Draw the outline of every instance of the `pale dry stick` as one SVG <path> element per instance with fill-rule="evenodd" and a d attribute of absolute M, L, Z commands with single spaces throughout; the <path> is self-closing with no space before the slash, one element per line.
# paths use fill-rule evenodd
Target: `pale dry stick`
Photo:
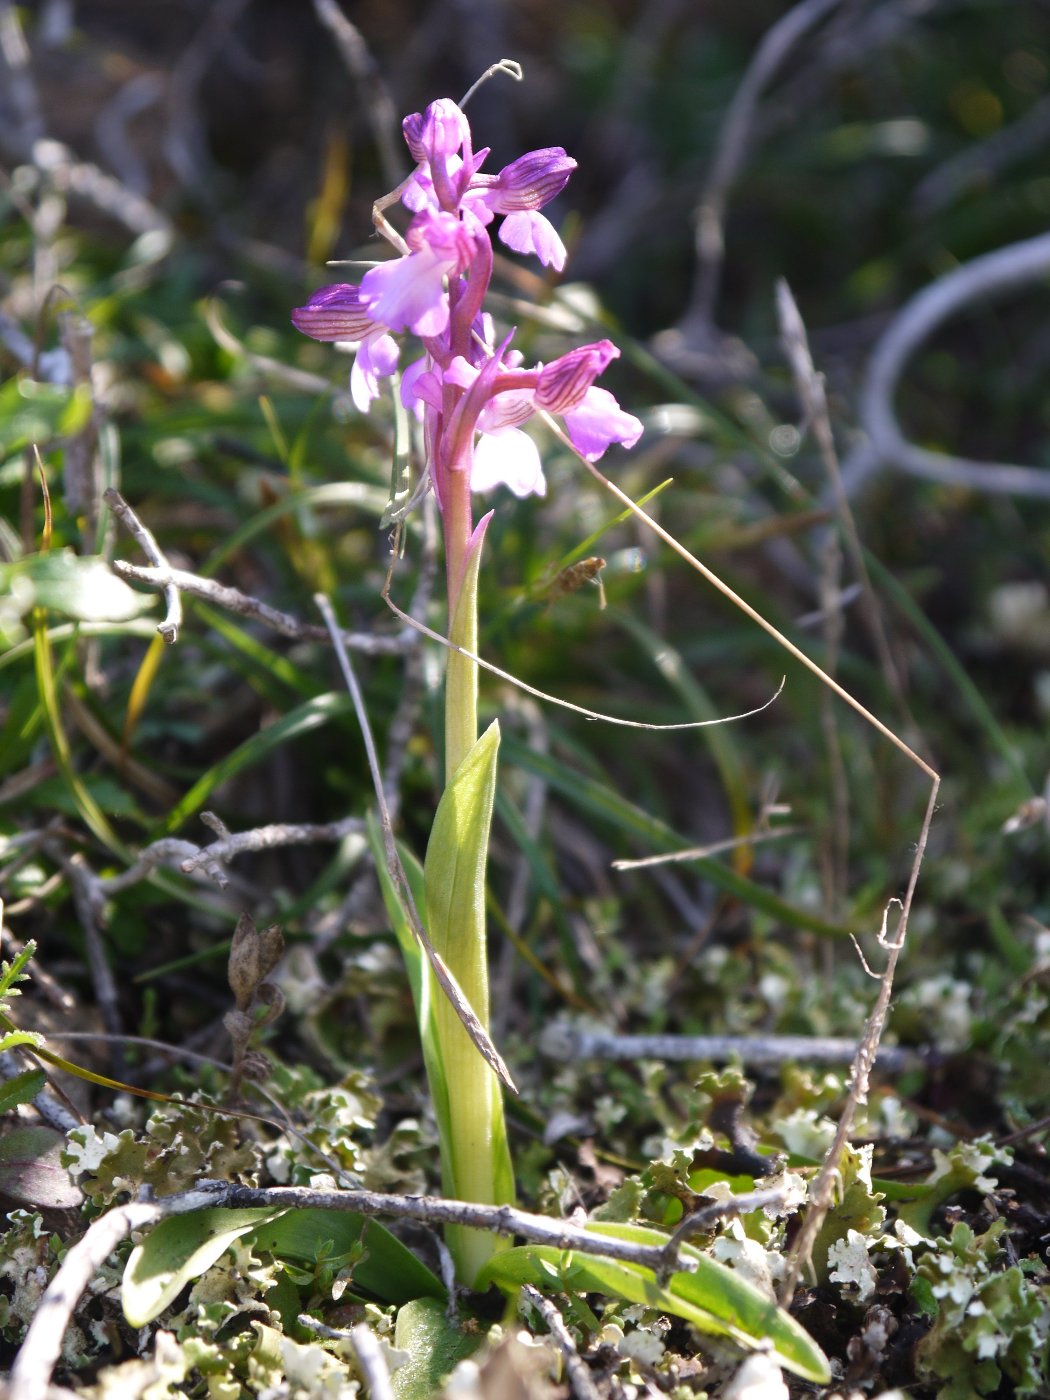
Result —
<path fill-rule="evenodd" d="M 621 727 L 661 732 L 691 730 L 734 722 L 754 717 L 768 708 L 777 700 L 785 683 L 783 679 L 775 692 L 768 701 L 746 712 L 714 719 L 670 724 L 658 724 L 627 719 L 591 710 L 537 689 L 473 652 L 453 642 L 447 637 L 417 620 L 397 605 L 389 594 L 389 576 L 381 595 L 389 608 L 409 627 L 431 640 L 466 657 L 480 667 L 523 692 L 544 702 L 580 715 L 589 720 Z"/>
<path fill-rule="evenodd" d="M 561 1313 L 552 1300 L 547 1298 L 531 1284 L 523 1284 L 520 1293 L 522 1301 L 541 1316 L 552 1338 L 561 1352 L 571 1393 L 578 1400 L 601 1400 L 601 1393 L 585 1360 L 581 1356 Z"/>
<path fill-rule="evenodd" d="M 143 567 L 117 560 L 112 566 L 119 576 L 157 588 L 171 587 L 241 616 L 250 617 L 282 635 L 297 640 L 329 642 L 329 634 L 325 628 L 301 620 L 237 589 L 186 571 L 172 568 Z M 396 637 L 374 636 L 368 633 L 342 632 L 343 643 L 351 649 L 369 654 L 383 655 L 396 654 L 410 650 L 416 642 L 404 634 Z"/>
<path fill-rule="evenodd" d="M 370 1327 L 364 1323 L 359 1323 L 349 1330 L 333 1328 L 305 1313 L 298 1316 L 298 1324 L 318 1336 L 323 1338 L 347 1343 L 353 1350 L 357 1365 L 372 1400 L 394 1400 L 394 1394 L 386 1361 L 378 1339 Z"/>
<path fill-rule="evenodd" d="M 673 1034 L 629 1035 L 594 1030 L 557 1020 L 544 1031 L 540 1040 L 540 1052 L 552 1059 L 562 1061 L 589 1060 L 639 1062 L 644 1060 L 686 1062 L 707 1060 L 720 1063 L 738 1060 L 749 1068 L 778 1068 L 791 1061 L 827 1065 L 849 1065 L 857 1052 L 857 1040 L 843 1037 L 813 1037 L 800 1035 L 734 1036 L 677 1035 Z M 878 1061 L 881 1068 L 898 1071 L 923 1064 L 922 1055 L 911 1049 L 879 1046 Z"/>
<path fill-rule="evenodd" d="M 751 847 L 768 841 L 800 833 L 804 829 L 797 826 L 785 826 L 772 830 L 755 832 L 738 837 L 725 839 L 702 846 L 642 858 L 618 859 L 611 863 L 613 870 L 633 870 L 668 864 L 708 858 L 747 846 Z"/>
<path fill-rule="evenodd" d="M 109 897 L 140 882 L 159 866 L 168 866 L 188 875 L 201 871 L 222 890 L 230 883 L 220 864 L 240 854 L 319 842 L 338 842 L 346 836 L 364 831 L 364 822 L 357 818 L 347 818 L 340 821 L 326 824 L 272 824 L 237 833 L 222 831 L 220 838 L 205 848 L 181 838 L 162 838 L 141 850 L 132 865 L 118 875 L 107 877 L 94 877 L 94 884 L 104 896 Z M 201 821 L 210 826 L 216 820 L 211 813 L 201 813 Z"/>
<path fill-rule="evenodd" d="M 814 367 L 803 320 L 787 281 L 779 278 L 776 289 L 776 301 L 782 339 L 800 398 L 817 440 L 852 567 L 861 588 L 864 613 L 884 676 L 905 721 L 914 732 L 916 726 L 908 705 L 902 678 L 888 640 L 881 609 L 867 566 L 855 519 L 843 481 L 833 433 L 823 378 Z"/>
<path fill-rule="evenodd" d="M 400 181 L 403 162 L 401 145 L 394 137 L 401 134 L 396 109 L 376 61 L 370 52 L 360 31 L 347 17 L 335 0 L 313 0 L 314 12 L 332 35 L 344 64 L 361 89 L 361 106 L 371 129 L 385 183 L 393 187 Z"/>
<path fill-rule="evenodd" d="M 694 217 L 696 225 L 697 280 L 684 320 L 712 323 L 719 292 L 724 251 L 724 220 L 728 195 L 742 165 L 761 94 L 796 44 L 843 0 L 801 0 L 765 32 L 728 108 L 717 139 L 716 153 Z"/>
<path fill-rule="evenodd" d="M 889 1008 L 896 966 L 905 943 L 909 915 L 939 791 L 940 777 L 934 776 L 911 874 L 903 901 L 895 941 L 885 944 L 888 954 L 877 997 L 854 1060 L 846 1102 L 841 1112 L 835 1135 L 820 1170 L 811 1187 L 805 1220 L 789 1259 L 781 1294 L 781 1302 L 786 1305 L 792 1297 L 802 1270 L 810 1261 L 813 1246 L 832 1203 L 842 1153 L 847 1142 L 857 1106 L 866 1101 L 872 1066 L 875 1060 Z"/>
<path fill-rule="evenodd" d="M 133 1202 L 116 1208 L 95 1220 L 68 1253 L 42 1297 L 10 1373 L 7 1400 L 46 1400 L 48 1383 L 60 1356 L 63 1337 L 79 1300 L 111 1253 L 132 1231 L 144 1229 L 167 1217 L 212 1208 L 309 1208 L 350 1211 L 369 1217 L 394 1217 L 434 1224 L 450 1223 L 523 1238 L 556 1249 L 615 1259 L 654 1269 L 668 1263 L 665 1246 L 639 1245 L 591 1232 L 574 1225 L 507 1206 L 485 1206 L 425 1196 L 403 1196 L 359 1190 L 327 1191 L 299 1187 L 253 1188 L 225 1181 L 201 1181 L 194 1189 L 152 1201 Z M 695 1272 L 696 1262 L 687 1255 L 676 1259 L 677 1271 Z"/>
<path fill-rule="evenodd" d="M 338 842 L 350 835 L 363 833 L 366 825 L 361 818 L 349 817 L 335 822 L 315 824 L 295 824 L 277 823 L 238 833 L 230 833 L 211 812 L 201 812 L 201 821 L 219 833 L 220 839 L 203 849 L 196 855 L 183 860 L 179 867 L 183 873 L 190 874 L 203 865 L 206 869 L 212 862 L 225 861 L 236 855 L 246 852 L 257 852 L 292 845 L 311 844 L 317 842 Z"/>
<path fill-rule="evenodd" d="M 169 646 L 175 643 L 182 623 L 182 606 L 178 587 L 170 579 L 171 567 L 153 534 L 128 505 L 116 488 L 110 487 L 103 492 L 102 499 L 128 532 L 139 545 L 151 565 L 169 575 L 169 580 L 161 585 L 166 607 L 166 617 L 157 627 L 158 633 Z"/>
<path fill-rule="evenodd" d="M 394 1400 L 395 1395 L 386 1359 L 378 1338 L 371 1328 L 364 1322 L 354 1324 L 349 1336 L 358 1367 L 366 1384 L 371 1400 Z"/>
<path fill-rule="evenodd" d="M 11 1370 L 6 1400 L 47 1400 L 51 1376 L 61 1354 L 63 1338 L 77 1304 L 94 1277 L 116 1247 L 133 1231 L 153 1224 L 173 1212 L 169 1203 L 177 1198 L 169 1197 L 159 1203 L 135 1202 L 113 1209 L 94 1221 L 80 1240 L 68 1250 L 60 1267 L 40 1300 Z M 182 1206 L 184 1210 L 205 1208 L 212 1203 L 211 1193 L 205 1192 L 187 1193 L 197 1198 L 194 1204 Z"/>
<path fill-rule="evenodd" d="M 893 408 L 893 399 L 902 373 L 910 358 L 938 327 L 965 306 L 1040 280 L 1050 274 L 1050 232 L 975 258 L 922 289 L 899 311 L 876 345 L 868 365 L 860 399 L 860 418 L 868 437 L 843 465 L 842 474 L 848 491 L 853 495 L 872 471 L 888 464 L 920 478 L 992 493 L 1050 499 L 1050 471 L 1008 463 L 982 462 L 924 449 L 905 438 Z"/>
<path fill-rule="evenodd" d="M 516 1085 L 484 1026 L 431 941 L 420 918 L 394 839 L 392 822 L 386 800 L 382 773 L 362 693 L 346 649 L 341 643 L 339 628 L 331 603 L 324 594 L 316 594 L 315 601 L 329 630 L 343 677 L 352 700 L 362 734 L 376 798 L 389 872 L 414 935 L 423 950 L 438 983 L 448 998 L 470 1039 L 500 1081 L 516 1094 Z"/>
<path fill-rule="evenodd" d="M 857 1106 L 866 1096 L 871 1067 L 876 1054 L 888 1008 L 897 961 L 905 942 L 911 906 L 929 836 L 941 781 L 940 774 L 902 739 L 715 574 L 594 465 L 578 453 L 560 427 L 549 415 L 542 415 L 563 444 L 581 461 L 594 478 L 715 588 L 844 701 L 918 767 L 930 781 L 931 787 L 900 916 L 895 944 L 891 948 L 879 993 L 854 1059 L 849 1092 L 835 1136 L 814 1186 L 813 1201 L 793 1253 L 784 1297 L 793 1292 L 802 1259 L 806 1261 L 830 1202 L 832 1185 Z"/>

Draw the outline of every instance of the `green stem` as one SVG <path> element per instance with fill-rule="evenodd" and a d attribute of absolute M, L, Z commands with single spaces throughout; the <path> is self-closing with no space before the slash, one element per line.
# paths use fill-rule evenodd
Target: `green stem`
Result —
<path fill-rule="evenodd" d="M 488 1029 L 489 993 L 485 912 L 485 865 L 499 730 L 494 728 L 479 745 L 477 734 L 478 670 L 476 663 L 459 651 L 448 651 L 445 706 L 446 790 L 427 854 L 428 910 L 431 936 L 479 1020 Z M 472 1042 L 447 997 L 437 993 L 432 1009 L 447 1098 L 441 1114 L 443 1187 L 449 1197 L 484 1204 L 510 1203 L 514 1200 L 513 1175 L 507 1142 L 500 1084 Z M 449 640 L 472 653 L 477 653 L 477 571 L 482 541 L 471 530 L 468 472 L 452 474 L 444 507 L 449 598 Z M 470 1286 L 494 1252 L 508 1243 L 487 1231 L 450 1227 L 447 1236 L 460 1279 Z M 467 794 L 475 791 L 472 775 L 480 766 L 492 776 L 479 809 Z M 431 898 L 431 889 L 450 879 L 451 903 Z"/>

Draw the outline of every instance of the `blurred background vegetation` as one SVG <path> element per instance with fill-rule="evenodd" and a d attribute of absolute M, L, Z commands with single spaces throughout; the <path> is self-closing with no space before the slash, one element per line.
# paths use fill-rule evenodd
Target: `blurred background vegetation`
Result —
<path fill-rule="evenodd" d="M 1050 8 L 963 0 L 805 0 L 749 115 L 725 201 L 722 267 L 699 270 L 695 227 L 747 68 L 788 8 L 764 1 L 361 0 L 345 7 L 356 31 L 340 34 L 324 5 L 277 0 L 43 0 L 0 10 L 5 70 L 0 86 L 0 504 L 6 601 L 0 599 L 0 854 L 7 941 L 38 938 L 40 967 L 73 995 L 64 1007 L 30 993 L 39 1027 L 136 1031 L 224 1056 L 224 952 L 239 912 L 281 921 L 290 944 L 289 1009 L 270 1048 L 327 1076 L 364 1063 L 385 1072 L 391 1122 L 421 1102 L 409 1001 L 360 837 L 238 857 L 225 891 L 170 869 L 83 906 L 78 866 L 108 880 L 162 835 L 208 844 L 199 813 L 210 808 L 232 829 L 363 816 L 372 800 L 359 736 L 324 643 L 292 640 L 190 597 L 176 646 L 153 640 L 159 610 L 114 622 L 41 549 L 146 562 L 98 502 L 103 486 L 118 486 L 175 566 L 216 578 L 312 623 L 316 590 L 329 591 L 346 626 L 392 638 L 400 628 L 379 597 L 391 550 L 378 524 L 391 477 L 393 413 L 355 414 L 346 389 L 347 360 L 294 334 L 287 316 L 319 283 L 358 275 L 325 260 L 374 257 L 370 205 L 408 172 L 398 121 L 440 95 L 459 96 L 498 58 L 521 61 L 525 82 L 491 81 L 470 102 L 470 121 L 493 170 L 528 148 L 562 144 L 580 165 L 554 212 L 571 252 L 561 288 L 507 259 L 498 279 L 522 349 L 542 359 L 605 333 L 624 349 L 608 385 L 648 426 L 638 450 L 602 464 L 636 500 L 664 484 L 648 507 L 674 534 L 946 775 L 890 1029 L 949 1058 L 910 1085 L 909 1132 L 931 1120 L 958 1134 L 1023 1128 L 1046 1112 L 1050 895 L 1043 799 L 1050 703 L 1050 511 L 1044 502 L 920 480 L 887 464 L 858 472 L 859 400 L 873 347 L 910 296 L 967 260 L 1044 231 L 1050 211 Z M 506 733 L 493 863 L 492 923 L 497 1039 L 526 1086 L 524 1120 L 605 1103 L 600 1138 L 632 1160 L 658 1121 L 648 1086 L 628 1068 L 562 1082 L 534 1058 L 538 1026 L 581 1009 L 622 1030 L 857 1033 L 874 992 L 844 934 L 873 939 L 887 898 L 904 890 L 928 788 L 921 774 L 622 510 L 550 439 L 546 501 L 495 499 L 481 604 L 484 655 L 534 686 L 621 716 L 668 724 L 748 709 L 785 690 L 759 718 L 683 735 L 614 730 L 535 704 L 489 677 L 482 700 Z M 1046 287 L 1034 284 L 946 323 L 908 364 L 897 406 L 906 435 L 929 449 L 1050 469 Z M 435 804 L 437 655 L 419 650 L 359 660 L 408 840 L 421 852 Z M 836 562 L 830 484 L 779 338 L 774 292 L 786 277 L 806 322 L 900 684 L 895 694 L 846 563 Z M 417 513 L 392 585 L 406 606 L 434 560 Z M 617 872 L 610 861 L 748 837 L 710 860 Z M 548 586 L 573 557 L 602 555 L 607 609 L 592 585 L 562 597 Z M 131 1053 L 121 1072 L 161 1083 L 161 1066 Z M 81 1051 L 99 1067 L 121 1065 L 104 1050 Z"/>

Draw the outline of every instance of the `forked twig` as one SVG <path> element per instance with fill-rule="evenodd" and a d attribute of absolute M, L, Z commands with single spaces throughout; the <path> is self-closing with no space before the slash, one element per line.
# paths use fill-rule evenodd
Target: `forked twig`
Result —
<path fill-rule="evenodd" d="M 102 493 L 104 501 L 140 546 L 151 566 L 167 574 L 167 578 L 160 584 L 166 604 L 166 617 L 158 626 L 157 631 L 168 645 L 175 644 L 182 621 L 182 608 L 179 590 L 171 577 L 171 566 L 152 533 L 138 517 L 115 488 L 109 487 Z"/>

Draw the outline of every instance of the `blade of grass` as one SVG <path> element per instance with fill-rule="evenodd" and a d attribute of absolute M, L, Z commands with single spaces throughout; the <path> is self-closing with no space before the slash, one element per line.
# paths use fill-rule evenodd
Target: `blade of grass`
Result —
<path fill-rule="evenodd" d="M 569 772 L 555 758 L 535 752 L 512 738 L 504 740 L 507 760 L 540 776 L 576 806 L 596 816 L 654 848 L 670 851 L 683 849 L 691 843 L 660 820 L 651 816 L 605 786 L 575 771 Z M 715 885 L 749 906 L 791 927 L 805 929 L 830 937 L 847 937 L 849 930 L 824 920 L 814 913 L 794 906 L 735 872 L 715 859 L 700 857 L 695 860 L 695 867 Z"/>
<path fill-rule="evenodd" d="M 70 744 L 63 724 L 58 697 L 53 655 L 44 616 L 40 610 L 36 610 L 33 619 L 34 654 L 38 691 L 53 755 L 60 774 L 71 794 L 80 815 L 95 837 L 109 850 L 125 859 L 130 859 L 129 853 L 77 772 L 73 760 Z"/>
<path fill-rule="evenodd" d="M 298 706 L 266 728 L 253 735 L 230 753 L 226 755 L 203 774 L 157 828 L 153 839 L 175 832 L 188 817 L 201 810 L 216 787 L 238 773 L 259 762 L 275 749 L 339 718 L 354 713 L 349 697 L 332 692 L 314 698 Z"/>

